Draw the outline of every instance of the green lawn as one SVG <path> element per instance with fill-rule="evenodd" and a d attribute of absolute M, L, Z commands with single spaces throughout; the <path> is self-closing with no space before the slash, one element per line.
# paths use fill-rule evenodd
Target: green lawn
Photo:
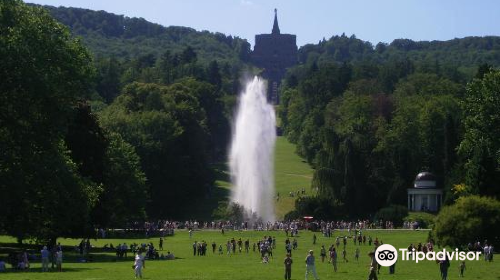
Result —
<path fill-rule="evenodd" d="M 261 264 L 258 252 L 243 253 L 229 256 L 213 254 L 210 249 L 206 257 L 193 256 L 191 244 L 195 240 L 205 240 L 210 244 L 213 240 L 218 244 L 225 242 L 232 237 L 245 239 L 249 238 L 252 243 L 268 233 L 255 231 L 239 232 L 227 231 L 224 236 L 218 231 L 195 232 L 191 240 L 186 230 L 176 232 L 175 236 L 166 238 L 164 248 L 173 252 L 178 259 L 171 261 L 147 261 L 144 273 L 145 279 L 229 279 L 233 280 L 256 279 L 283 279 L 283 260 L 285 252 L 284 245 L 285 235 L 281 232 L 275 232 L 269 233 L 276 236 L 278 245 L 274 252 L 274 257 L 269 264 Z M 79 240 L 69 239 L 60 239 L 61 244 L 69 246 L 64 248 L 65 261 L 63 265 L 64 273 L 54 272 L 40 273 L 40 263 L 32 263 L 32 269 L 28 272 L 14 272 L 0 273 L 0 279 L 18 280 L 39 279 L 54 279 L 87 280 L 108 279 L 112 280 L 133 279 L 132 260 L 130 255 L 126 261 L 116 261 L 113 253 L 105 253 L 94 250 L 93 254 L 95 261 L 91 263 L 75 263 L 76 256 L 69 247 L 77 244 Z M 359 262 L 354 261 L 354 245 L 350 239 L 347 246 L 349 263 L 338 262 L 339 271 L 335 274 L 330 264 L 320 262 L 319 251 L 322 244 L 328 245 L 334 243 L 334 238 L 329 239 L 318 235 L 317 245 L 312 246 L 312 233 L 303 231 L 298 238 L 298 250 L 293 251 L 292 279 L 304 279 L 305 266 L 304 259 L 309 248 L 315 250 L 318 274 L 321 279 L 366 279 L 368 275 L 368 267 L 369 259 L 366 254 L 372 249 L 368 245 L 360 246 L 361 254 Z M 436 263 L 428 261 L 418 263 L 399 261 L 396 266 L 396 275 L 388 275 L 388 268 L 382 268 L 379 279 L 431 280 L 439 279 L 439 271 Z M 397 247 L 407 247 L 409 243 L 416 243 L 426 241 L 427 232 L 412 231 L 366 231 L 367 235 L 378 238 Z M 500 267 L 497 263 L 498 254 L 493 263 L 486 263 L 482 261 L 467 261 L 466 279 L 478 279 L 493 280 L 500 279 Z M 150 239 L 131 239 L 123 240 L 111 239 L 92 241 L 93 246 L 101 247 L 106 243 L 111 242 L 115 245 L 122 242 L 132 243 L 151 242 L 158 244 L 158 238 Z M 2 236 L 0 240 L 0 255 L 14 242 L 13 238 Z M 448 279 L 458 279 L 458 263 L 453 261 L 450 268 Z M 335 235 L 346 235 L 345 231 L 336 231 Z"/>
<path fill-rule="evenodd" d="M 289 193 L 298 191 L 305 189 L 307 195 L 311 195 L 311 189 L 310 187 L 313 174 L 313 171 L 309 165 L 300 157 L 295 152 L 295 145 L 290 143 L 285 137 L 278 137 L 276 142 L 275 163 L 275 183 L 276 190 L 280 195 L 280 199 L 276 203 L 276 214 L 278 219 L 282 219 L 285 214 L 294 209 L 294 202 L 297 197 L 289 197 Z"/>

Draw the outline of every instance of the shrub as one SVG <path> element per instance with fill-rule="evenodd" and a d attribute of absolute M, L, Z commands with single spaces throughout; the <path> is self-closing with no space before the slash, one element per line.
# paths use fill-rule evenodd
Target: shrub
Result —
<path fill-rule="evenodd" d="M 404 219 L 405 222 L 418 222 L 420 228 L 433 228 L 435 221 L 436 215 L 424 212 L 410 212 Z"/>
<path fill-rule="evenodd" d="M 313 216 L 317 220 L 325 220 L 344 219 L 348 216 L 344 209 L 343 205 L 337 201 L 326 198 L 320 197 L 302 197 L 295 200 L 295 210 L 287 214 L 286 217 L 290 219 L 295 218 L 299 218 L 305 216 Z"/>
<path fill-rule="evenodd" d="M 439 244 L 445 246 L 460 247 L 470 242 L 481 241 L 486 240 L 496 246 L 500 245 L 500 239 L 498 234 L 500 231 L 500 201 L 491 198 L 475 196 L 460 197 L 454 205 L 443 207 L 436 218 L 433 233 Z"/>
<path fill-rule="evenodd" d="M 381 209 L 375 214 L 374 219 L 376 221 L 381 220 L 386 221 L 390 221 L 394 223 L 394 226 L 401 226 L 403 222 L 403 219 L 408 215 L 408 211 L 407 207 L 400 205 L 391 205 L 389 206 Z"/>

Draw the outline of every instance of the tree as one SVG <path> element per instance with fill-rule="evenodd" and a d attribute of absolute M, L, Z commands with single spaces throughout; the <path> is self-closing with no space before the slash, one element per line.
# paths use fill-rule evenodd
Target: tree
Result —
<path fill-rule="evenodd" d="M 495 196 L 500 198 L 500 138 L 497 136 L 500 135 L 500 71 L 494 71 L 484 75 L 483 79 L 475 79 L 468 84 L 465 99 L 462 104 L 462 107 L 464 112 L 465 134 L 459 148 L 460 155 L 465 159 L 465 183 L 473 189 L 476 194 Z"/>
<path fill-rule="evenodd" d="M 76 163 L 80 175 L 88 178 L 97 184 L 101 184 L 103 181 L 104 160 L 109 140 L 105 137 L 104 132 L 99 125 L 96 115 L 92 114 L 90 105 L 82 102 L 78 104 L 74 111 L 73 121 L 70 122 L 65 139 L 66 146 L 68 147 L 72 161 Z"/>
<path fill-rule="evenodd" d="M 136 153 L 134 147 L 124 141 L 120 135 L 115 133 L 111 133 L 107 136 L 110 139 L 109 146 L 106 151 L 105 160 L 104 176 L 102 186 L 103 190 L 98 199 L 99 201 L 94 208 L 92 212 L 92 220 L 94 224 L 103 227 L 122 227 L 131 221 L 143 220 L 146 216 L 145 208 L 147 196 L 146 179 L 144 174 L 141 169 L 140 158 Z"/>
<path fill-rule="evenodd" d="M 149 201 L 147 205 L 148 216 L 156 218 L 181 218 L 189 206 L 187 202 L 195 198 L 204 196 L 213 184 L 213 178 L 209 165 L 207 117 L 204 108 L 200 105 L 203 95 L 207 93 L 203 87 L 208 83 L 201 83 L 188 79 L 167 86 L 162 86 L 155 84 L 132 83 L 124 88 L 124 93 L 120 96 L 107 108 L 100 115 L 104 127 L 113 132 L 120 134 L 123 139 L 134 147 L 141 160 L 141 166 L 147 178 Z"/>
<path fill-rule="evenodd" d="M 120 64 L 116 58 L 112 57 L 112 58 L 99 61 L 98 66 L 98 78 L 97 85 L 96 89 L 99 94 L 108 104 L 112 102 L 120 92 L 121 88 L 120 78 L 122 73 Z"/>
<path fill-rule="evenodd" d="M 72 236 L 85 233 L 89 227 L 88 214 L 100 190 L 98 186 L 80 176 L 75 165 L 68 156 L 63 140 L 74 109 L 78 101 L 89 96 L 94 71 L 89 54 L 77 39 L 73 39 L 66 28 L 50 17 L 44 9 L 28 6 L 17 0 L 8 0 L 0 2 L 0 72 L 0 184 L 0 213 L 0 228 L 21 240 L 28 237 L 54 240 L 59 236 Z"/>
<path fill-rule="evenodd" d="M 404 218 L 408 216 L 408 210 L 407 206 L 397 205 L 390 205 L 390 206 L 380 209 L 375 215 L 374 220 L 376 221 L 380 220 L 393 222 L 395 226 L 402 226 Z"/>
<path fill-rule="evenodd" d="M 197 54 L 192 47 L 188 46 L 183 51 L 180 58 L 181 62 L 185 64 L 195 62 L 197 58 Z"/>
<path fill-rule="evenodd" d="M 208 82 L 215 86 L 219 90 L 222 84 L 222 78 L 220 73 L 219 68 L 217 61 L 213 60 L 215 61 L 210 62 L 210 63 L 207 70 Z"/>
<path fill-rule="evenodd" d="M 443 246 L 450 246 L 458 248 L 464 247 L 467 243 L 487 240 L 488 244 L 500 245 L 500 241 L 498 234 L 500 227 L 500 201 L 491 198 L 476 196 L 466 196 L 458 199 L 453 205 L 443 207 L 436 218 L 433 233 L 439 243 Z"/>

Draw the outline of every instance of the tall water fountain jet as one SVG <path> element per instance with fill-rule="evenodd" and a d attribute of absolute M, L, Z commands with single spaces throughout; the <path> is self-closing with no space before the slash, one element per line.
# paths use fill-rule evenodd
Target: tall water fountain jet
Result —
<path fill-rule="evenodd" d="M 275 114 L 273 106 L 267 102 L 266 93 L 266 84 L 262 79 L 255 77 L 246 84 L 245 92 L 241 93 L 235 121 L 229 158 L 232 184 L 232 201 L 244 207 L 249 213 L 254 214 L 265 222 L 275 220 L 273 200 L 274 194 L 274 149 L 276 137 L 276 126 Z"/>

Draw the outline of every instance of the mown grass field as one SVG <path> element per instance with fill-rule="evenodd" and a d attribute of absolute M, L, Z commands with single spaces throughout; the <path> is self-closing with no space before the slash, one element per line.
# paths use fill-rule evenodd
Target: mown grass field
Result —
<path fill-rule="evenodd" d="M 284 137 L 278 137 L 277 139 L 275 153 L 275 186 L 276 190 L 280 195 L 279 201 L 276 201 L 275 206 L 277 218 L 282 219 L 286 213 L 294 209 L 294 204 L 296 197 L 290 197 L 289 195 L 290 191 L 295 193 L 304 189 L 307 195 L 311 195 L 311 182 L 313 174 L 313 171 L 307 162 L 306 162 L 295 153 L 295 145 L 291 143 Z"/>
<path fill-rule="evenodd" d="M 144 279 L 226 279 L 230 280 L 265 279 L 283 279 L 283 260 L 285 253 L 284 242 L 286 237 L 283 232 L 244 231 L 240 232 L 226 231 L 224 236 L 218 231 L 196 231 L 191 239 L 185 230 L 180 230 L 172 237 L 166 237 L 163 252 L 172 251 L 178 259 L 169 261 L 157 260 L 146 261 L 144 272 Z M 111 280 L 134 279 L 131 256 L 124 260 L 117 261 L 114 252 L 105 253 L 93 248 L 94 263 L 76 263 L 76 254 L 72 248 L 80 240 L 70 239 L 59 239 L 64 246 L 64 254 L 63 273 L 55 272 L 42 273 L 38 262 L 31 264 L 32 268 L 27 272 L 14 272 L 0 273 L 0 279 L 17 280 L 39 279 L 44 280 L 90 280 L 107 279 Z M 359 262 L 354 261 L 355 247 L 351 239 L 347 244 L 348 264 L 339 259 L 338 272 L 334 272 L 332 266 L 326 261 L 322 263 L 319 256 L 320 246 L 333 244 L 336 239 L 324 237 L 317 233 L 318 238 L 316 246 L 312 244 L 312 232 L 301 231 L 298 238 L 298 249 L 293 251 L 292 279 L 304 279 L 305 268 L 304 259 L 309 249 L 315 250 L 317 271 L 320 279 L 367 279 L 369 259 L 367 253 L 373 248 L 367 245 L 360 245 L 361 254 Z M 206 256 L 193 256 L 191 244 L 195 241 L 205 240 L 209 245 L 214 241 L 218 244 L 227 242 L 231 237 L 245 239 L 249 238 L 251 244 L 267 234 L 275 236 L 278 244 L 273 253 L 274 257 L 269 264 L 262 264 L 258 252 L 238 253 L 228 256 L 224 251 L 224 255 L 213 254 L 210 247 Z M 417 264 L 405 261 L 397 261 L 395 275 L 388 275 L 388 268 L 382 267 L 379 279 L 429 280 L 440 279 L 438 266 L 435 262 L 425 261 Z M 381 239 L 385 243 L 393 244 L 396 248 L 406 247 L 411 243 L 425 242 L 428 233 L 424 231 L 397 231 L 366 231 L 367 235 Z M 500 267 L 497 262 L 500 256 L 496 255 L 492 264 L 482 261 L 468 261 L 465 279 L 476 279 L 495 280 L 500 279 Z M 159 238 L 149 239 L 114 239 L 92 240 L 92 246 L 102 247 L 106 243 L 116 244 L 124 242 L 131 243 L 153 242 L 157 247 Z M 3 236 L 0 239 L 0 256 L 16 240 Z M 449 279 L 458 279 L 458 262 L 452 261 L 449 272 Z M 341 236 L 346 235 L 347 231 L 336 231 L 335 235 Z M 37 246 L 30 246 L 34 249 L 39 250 Z"/>

